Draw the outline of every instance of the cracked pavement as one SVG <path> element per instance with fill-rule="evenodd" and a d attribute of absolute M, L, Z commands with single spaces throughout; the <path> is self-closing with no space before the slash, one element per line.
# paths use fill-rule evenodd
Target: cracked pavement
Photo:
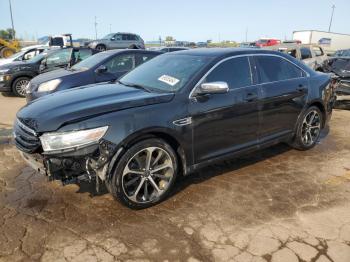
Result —
<path fill-rule="evenodd" d="M 350 111 L 335 110 L 329 128 L 323 132 L 321 141 L 314 149 L 304 152 L 294 150 L 285 145 L 279 145 L 235 159 L 210 166 L 178 181 L 171 197 L 162 203 L 146 210 L 136 211 L 125 208 L 108 194 L 94 195 L 94 186 L 86 182 L 76 185 L 61 186 L 60 182 L 47 182 L 46 177 L 37 173 L 25 164 L 9 138 L 11 131 L 11 124 L 0 118 L 0 261 L 183 261 L 292 262 L 317 261 L 350 262 Z M 0 97 L 0 103 L 10 103 L 14 98 Z"/>

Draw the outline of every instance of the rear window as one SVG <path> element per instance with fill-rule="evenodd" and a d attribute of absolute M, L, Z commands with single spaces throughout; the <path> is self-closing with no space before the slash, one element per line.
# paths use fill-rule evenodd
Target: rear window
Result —
<path fill-rule="evenodd" d="M 257 56 L 256 59 L 260 80 L 261 83 L 265 83 L 293 79 L 303 77 L 306 75 L 301 69 L 289 62 L 282 58 L 275 56 Z"/>

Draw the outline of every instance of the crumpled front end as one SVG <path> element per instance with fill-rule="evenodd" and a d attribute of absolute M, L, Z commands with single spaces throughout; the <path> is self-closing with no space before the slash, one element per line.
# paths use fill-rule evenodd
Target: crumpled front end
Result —
<path fill-rule="evenodd" d="M 37 171 L 45 175 L 51 180 L 61 180 L 63 184 L 75 183 L 79 177 L 92 181 L 96 181 L 97 189 L 99 181 L 105 181 L 107 177 L 107 173 L 110 167 L 110 161 L 117 151 L 117 146 L 114 144 L 102 138 L 98 142 L 81 147 L 71 148 L 67 150 L 62 150 L 54 152 L 45 152 L 40 138 L 41 134 L 37 133 L 27 125 L 17 119 L 14 126 L 14 135 L 16 147 L 20 150 L 25 161 L 33 168 Z"/>

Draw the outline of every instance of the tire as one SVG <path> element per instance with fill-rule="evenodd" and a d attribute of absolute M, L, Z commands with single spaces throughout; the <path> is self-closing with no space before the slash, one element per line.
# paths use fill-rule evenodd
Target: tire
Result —
<path fill-rule="evenodd" d="M 306 110 L 300 118 L 297 125 L 296 134 L 291 144 L 292 147 L 298 150 L 307 150 L 313 148 L 316 144 L 319 138 L 322 129 L 323 119 L 323 115 L 319 108 L 315 106 L 311 106 Z"/>
<path fill-rule="evenodd" d="M 125 154 L 119 160 L 113 172 L 111 177 L 107 183 L 107 187 L 115 198 L 124 205 L 133 209 L 143 209 L 154 205 L 160 202 L 166 198 L 174 185 L 177 175 L 178 165 L 177 157 L 171 146 L 161 139 L 151 138 L 137 143 L 127 150 Z M 147 161 L 149 163 L 147 167 Z"/>
<path fill-rule="evenodd" d="M 101 44 L 97 45 L 95 49 L 101 52 L 108 50 L 107 49 L 105 45 Z"/>
<path fill-rule="evenodd" d="M 139 47 L 137 45 L 133 44 L 129 46 L 128 49 L 139 49 Z"/>
<path fill-rule="evenodd" d="M 7 58 L 14 54 L 15 54 L 15 50 L 12 49 L 7 47 L 5 47 L 1 49 L 0 53 L 0 57 L 5 58 Z"/>
<path fill-rule="evenodd" d="M 19 77 L 13 82 L 12 87 L 12 91 L 16 96 L 21 97 L 25 97 L 26 95 L 25 86 L 29 83 L 31 79 L 28 77 Z"/>

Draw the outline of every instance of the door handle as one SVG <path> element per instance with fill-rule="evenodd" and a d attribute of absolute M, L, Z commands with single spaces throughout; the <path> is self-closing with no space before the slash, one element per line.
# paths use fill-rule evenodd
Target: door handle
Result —
<path fill-rule="evenodd" d="M 246 96 L 245 101 L 248 102 L 252 102 L 256 100 L 257 100 L 258 96 L 256 93 L 248 93 Z"/>
<path fill-rule="evenodd" d="M 304 85 L 300 84 L 297 88 L 296 90 L 299 92 L 305 92 L 306 91 L 306 87 Z"/>

